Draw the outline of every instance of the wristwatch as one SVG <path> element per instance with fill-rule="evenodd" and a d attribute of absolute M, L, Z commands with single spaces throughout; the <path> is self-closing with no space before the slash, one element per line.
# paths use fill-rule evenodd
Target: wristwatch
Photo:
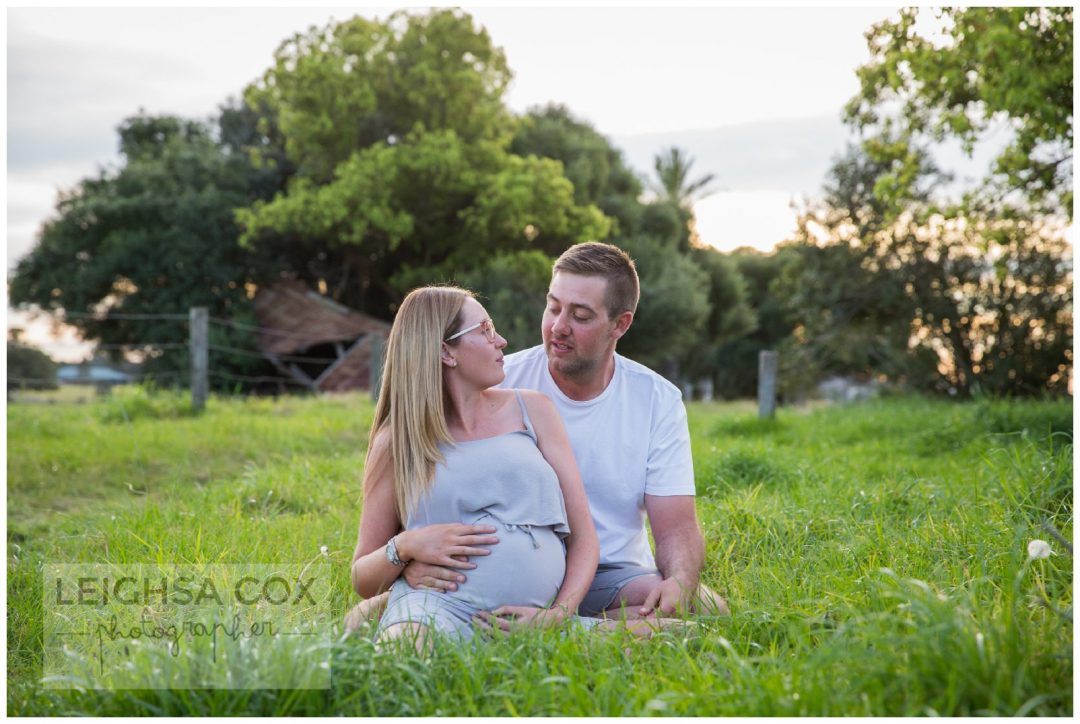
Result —
<path fill-rule="evenodd" d="M 408 562 L 401 559 L 398 553 L 396 545 L 396 536 L 389 540 L 385 548 L 386 556 L 390 563 L 398 567 L 405 567 Z"/>

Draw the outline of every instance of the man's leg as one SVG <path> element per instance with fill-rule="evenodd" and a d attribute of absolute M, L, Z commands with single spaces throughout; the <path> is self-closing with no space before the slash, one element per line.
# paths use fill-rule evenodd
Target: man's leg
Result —
<path fill-rule="evenodd" d="M 385 610 L 389 597 L 389 591 L 370 598 L 363 600 L 351 609 L 345 616 L 344 625 L 347 633 L 356 633 L 364 623 L 377 621 L 382 615 Z"/>
<path fill-rule="evenodd" d="M 629 581 L 620 589 L 613 602 L 604 613 L 610 617 L 641 618 L 640 608 L 650 593 L 662 580 L 660 574 L 650 574 L 635 577 Z M 725 600 L 706 586 L 699 585 L 698 595 L 691 603 L 690 612 L 695 614 L 714 615 L 729 615 L 729 610 Z M 656 615 L 655 611 L 650 615 Z"/>

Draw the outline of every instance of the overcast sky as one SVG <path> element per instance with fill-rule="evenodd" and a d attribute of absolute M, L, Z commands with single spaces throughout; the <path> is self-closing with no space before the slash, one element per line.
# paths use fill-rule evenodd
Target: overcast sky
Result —
<path fill-rule="evenodd" d="M 895 14 L 895 7 L 864 8 L 465 8 L 506 53 L 514 78 L 505 100 L 516 113 L 546 102 L 563 103 L 625 151 L 628 162 L 643 174 L 650 173 L 653 154 L 676 143 L 696 157 L 695 172 L 716 174 L 719 192 L 696 206 L 702 239 L 725 250 L 746 244 L 769 250 L 793 229 L 792 199 L 818 191 L 831 157 L 842 149 L 847 132 L 838 119 L 843 105 L 858 89 L 854 69 L 868 58 L 863 35 L 873 23 Z M 32 247 L 36 231 L 52 210 L 58 191 L 118 162 L 116 126 L 138 110 L 207 119 L 228 96 L 237 96 L 271 64 L 274 50 L 286 36 L 356 14 L 385 19 L 393 8 L 9 8 L 7 12 L 8 268 Z"/>

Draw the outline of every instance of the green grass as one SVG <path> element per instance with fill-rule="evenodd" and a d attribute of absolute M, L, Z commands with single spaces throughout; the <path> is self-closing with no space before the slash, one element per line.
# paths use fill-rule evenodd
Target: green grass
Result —
<path fill-rule="evenodd" d="M 337 640 L 332 649 L 332 687 L 327 690 L 167 690 L 69 691 L 42 687 L 42 565 L 47 562 L 127 563 L 300 562 L 314 559 L 325 544 L 338 575 L 333 596 L 335 619 L 355 601 L 346 576 L 359 518 L 360 476 L 372 404 L 362 396 L 323 399 L 213 400 L 203 416 L 191 416 L 182 397 L 129 391 L 85 404 L 8 405 L 8 713 L 15 715 L 720 715 L 1072 715 L 1072 559 L 1042 526 L 1046 520 L 1072 540 L 1072 401 L 949 403 L 919 399 L 892 399 L 848 407 L 781 410 L 775 422 L 758 422 L 752 404 L 693 404 L 689 407 L 701 520 L 709 544 L 704 580 L 729 598 L 733 615 L 632 645 L 618 636 L 525 634 L 475 647 L 442 646 L 428 659 L 376 648 L 366 639 Z M 1025 545 L 1033 538 L 1048 539 L 1058 555 L 1029 562 Z"/>

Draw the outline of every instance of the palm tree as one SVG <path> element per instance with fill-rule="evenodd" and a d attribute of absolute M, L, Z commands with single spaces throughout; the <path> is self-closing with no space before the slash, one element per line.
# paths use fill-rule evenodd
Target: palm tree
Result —
<path fill-rule="evenodd" d="M 707 174 L 693 181 L 689 181 L 692 159 L 677 147 L 671 147 L 656 155 L 654 162 L 658 183 L 649 184 L 662 199 L 682 208 L 689 210 L 693 202 L 709 196 L 717 190 L 706 188 L 715 178 L 714 174 Z"/>

